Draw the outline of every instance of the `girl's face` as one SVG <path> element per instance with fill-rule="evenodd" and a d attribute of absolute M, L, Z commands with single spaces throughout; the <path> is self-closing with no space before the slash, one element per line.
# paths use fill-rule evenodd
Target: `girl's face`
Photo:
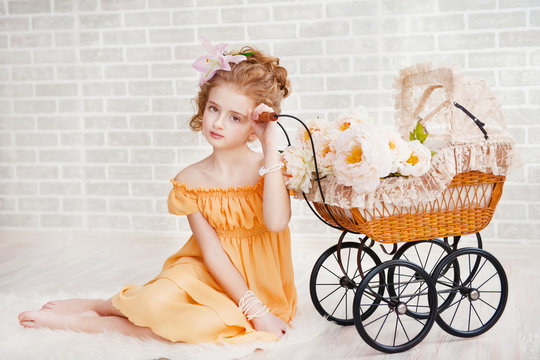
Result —
<path fill-rule="evenodd" d="M 215 148 L 231 148 L 245 144 L 254 132 L 251 121 L 248 117 L 248 112 L 254 109 L 255 105 L 254 101 L 247 96 L 240 93 L 234 85 L 229 83 L 223 83 L 217 85 L 210 90 L 208 100 L 203 115 L 203 134 L 209 143 Z"/>

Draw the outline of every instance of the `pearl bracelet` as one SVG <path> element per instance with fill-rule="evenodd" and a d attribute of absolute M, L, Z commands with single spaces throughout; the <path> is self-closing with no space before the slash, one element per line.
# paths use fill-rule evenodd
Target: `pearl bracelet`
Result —
<path fill-rule="evenodd" d="M 276 171 L 284 167 L 283 163 L 280 163 L 276 165 L 269 168 L 268 169 L 263 166 L 259 169 L 259 175 L 262 176 L 263 176 L 269 173 Z"/>
<path fill-rule="evenodd" d="M 248 290 L 243 296 L 240 300 L 238 305 L 240 309 L 249 322 L 250 321 L 255 318 L 264 316 L 270 311 L 256 296 L 252 291 Z M 262 307 L 254 313 L 249 315 L 248 311 L 256 305 L 260 305 Z"/>

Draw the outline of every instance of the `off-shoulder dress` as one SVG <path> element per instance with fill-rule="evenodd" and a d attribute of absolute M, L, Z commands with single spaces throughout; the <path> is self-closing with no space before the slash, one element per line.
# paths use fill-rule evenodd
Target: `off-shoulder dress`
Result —
<path fill-rule="evenodd" d="M 207 342 L 244 343 L 252 341 L 271 341 L 277 339 L 272 333 L 256 331 L 242 313 L 235 302 L 224 291 L 210 273 L 204 262 L 197 242 L 193 234 L 182 248 L 166 260 L 160 273 L 144 286 L 128 285 L 113 297 L 113 305 L 134 324 L 152 329 L 157 335 L 175 342 L 200 343 Z M 171 179 L 173 187 L 168 196 L 168 208 L 170 213 L 177 215 L 187 215 L 200 211 L 215 230 L 224 250 L 249 287 L 271 311 L 275 315 L 287 323 L 291 321 L 296 311 L 297 294 L 294 283 L 289 229 L 279 232 L 271 232 L 264 226 L 262 205 L 264 181 L 262 177 L 256 185 L 233 188 L 193 188 Z"/>

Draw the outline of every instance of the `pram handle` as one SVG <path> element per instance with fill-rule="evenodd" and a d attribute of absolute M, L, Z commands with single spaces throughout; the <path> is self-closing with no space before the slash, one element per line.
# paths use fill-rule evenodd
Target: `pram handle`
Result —
<path fill-rule="evenodd" d="M 467 116 L 471 118 L 478 127 L 483 134 L 485 139 L 488 140 L 488 136 L 486 130 L 484 129 L 485 123 L 482 122 L 471 113 L 463 106 L 457 102 L 453 102 L 453 105 L 463 111 Z"/>
<path fill-rule="evenodd" d="M 272 112 L 273 113 L 268 112 L 264 112 L 259 115 L 258 123 L 259 122 L 264 122 L 275 121 L 278 119 L 278 115 L 276 113 Z"/>

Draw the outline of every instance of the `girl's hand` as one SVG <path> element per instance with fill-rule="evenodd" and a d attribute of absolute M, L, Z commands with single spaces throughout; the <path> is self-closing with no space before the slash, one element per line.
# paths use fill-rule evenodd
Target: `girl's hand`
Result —
<path fill-rule="evenodd" d="M 262 331 L 269 332 L 275 334 L 279 339 L 286 333 L 288 326 L 286 323 L 271 313 L 268 313 L 261 317 L 252 319 L 251 321 L 254 327 L 258 331 Z"/>
<path fill-rule="evenodd" d="M 274 121 L 264 122 L 258 122 L 259 116 L 261 114 L 264 112 L 268 112 L 273 113 L 274 111 L 272 108 L 265 104 L 260 103 L 254 110 L 249 112 L 248 117 L 252 122 L 253 127 L 257 136 L 261 142 L 263 147 L 268 146 L 274 146 L 276 137 L 278 125 Z"/>

